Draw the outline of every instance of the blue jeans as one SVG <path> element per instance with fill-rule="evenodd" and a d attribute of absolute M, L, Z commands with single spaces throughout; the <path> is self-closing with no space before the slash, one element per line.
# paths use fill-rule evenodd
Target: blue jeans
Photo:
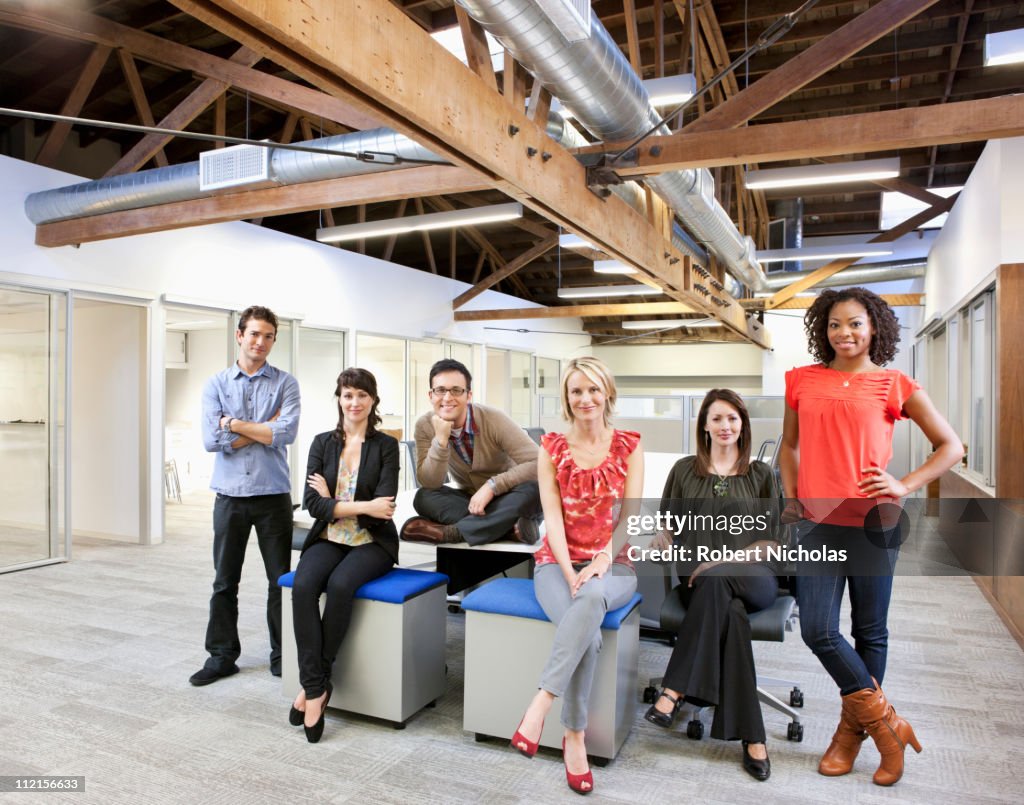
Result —
<path fill-rule="evenodd" d="M 887 617 L 892 588 L 892 576 L 898 552 L 898 547 L 880 547 L 870 544 L 864 529 L 807 522 L 799 526 L 800 546 L 811 551 L 824 548 L 848 551 L 847 561 L 815 561 L 798 564 L 796 584 L 802 638 L 839 687 L 842 696 L 874 687 L 873 678 L 881 685 L 885 672 L 888 640 Z M 852 646 L 840 632 L 839 615 L 846 586 L 850 593 Z M 889 532 L 886 545 L 899 545 L 898 533 Z"/>

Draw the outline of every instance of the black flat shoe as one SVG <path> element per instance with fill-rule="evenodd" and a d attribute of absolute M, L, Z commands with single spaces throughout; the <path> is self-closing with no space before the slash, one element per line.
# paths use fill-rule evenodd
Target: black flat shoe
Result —
<path fill-rule="evenodd" d="M 743 753 L 743 769 L 755 779 L 762 782 L 769 779 L 771 771 L 770 759 L 766 757 L 765 759 L 761 760 L 753 758 L 748 751 L 749 741 L 742 741 Z"/>
<path fill-rule="evenodd" d="M 651 723 L 663 728 L 672 728 L 676 717 L 684 702 L 683 696 L 675 697 L 662 690 L 651 706 L 647 710 L 644 717 Z M 656 706 L 657 700 L 663 697 L 671 701 L 673 705 L 672 709 L 668 714 L 657 710 Z"/>
<path fill-rule="evenodd" d="M 322 711 L 318 720 L 312 727 L 306 726 L 303 722 L 303 727 L 306 739 L 311 743 L 317 743 L 321 738 L 324 730 L 326 709 L 333 691 L 332 686 L 328 684 L 325 698 L 322 707 Z"/>

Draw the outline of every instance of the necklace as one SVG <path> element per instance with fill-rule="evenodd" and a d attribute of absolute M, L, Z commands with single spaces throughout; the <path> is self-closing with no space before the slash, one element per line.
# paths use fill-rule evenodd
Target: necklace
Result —
<path fill-rule="evenodd" d="M 724 497 L 728 496 L 729 484 L 729 471 L 724 474 L 720 473 L 712 462 L 710 466 L 713 473 L 717 476 L 717 480 L 713 484 L 712 491 L 714 497 Z"/>
<path fill-rule="evenodd" d="M 845 373 L 835 368 L 830 365 L 829 368 L 838 373 L 843 379 L 842 386 L 849 387 L 851 378 L 857 372 L 849 373 Z"/>

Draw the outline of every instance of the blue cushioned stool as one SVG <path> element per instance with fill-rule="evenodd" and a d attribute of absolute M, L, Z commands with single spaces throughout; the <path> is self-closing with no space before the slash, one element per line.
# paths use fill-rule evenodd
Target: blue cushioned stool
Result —
<path fill-rule="evenodd" d="M 332 675 L 334 690 L 329 707 L 392 721 L 398 728 L 412 715 L 441 696 L 445 688 L 446 586 L 448 579 L 443 574 L 397 568 L 360 587 L 356 594 L 350 627 L 334 664 Z M 294 579 L 294 570 L 278 579 L 282 590 L 282 682 L 285 695 L 292 699 L 300 689 L 293 623 L 291 590 Z"/>
<path fill-rule="evenodd" d="M 532 579 L 497 579 L 468 594 L 461 604 L 466 613 L 465 654 L 464 730 L 474 732 L 478 741 L 488 736 L 510 739 L 535 692 L 553 642 L 555 626 L 549 622 L 535 596 Z M 639 607 L 642 597 L 636 593 L 628 604 L 607 614 L 602 624 L 602 646 L 591 694 L 586 737 L 588 752 L 598 764 L 615 758 L 635 719 L 639 639 Z M 560 749 L 564 729 L 560 723 L 561 699 L 556 699 L 545 725 L 540 742 L 543 746 Z"/>

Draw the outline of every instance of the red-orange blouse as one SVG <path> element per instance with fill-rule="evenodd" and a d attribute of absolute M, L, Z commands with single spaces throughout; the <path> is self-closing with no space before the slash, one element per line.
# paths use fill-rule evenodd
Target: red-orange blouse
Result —
<path fill-rule="evenodd" d="M 897 370 L 882 370 L 850 374 L 817 364 L 796 368 L 786 373 L 786 404 L 798 414 L 799 436 L 799 466 L 796 493 L 809 520 L 847 526 L 863 526 L 865 514 L 876 504 L 898 502 L 891 498 L 866 499 L 856 485 L 862 478 L 862 468 L 877 467 L 886 468 L 892 457 L 893 423 L 906 417 L 903 407 L 907 399 L 920 388 L 918 383 Z"/>
<path fill-rule="evenodd" d="M 565 435 L 560 433 L 547 433 L 541 438 L 542 447 L 551 456 L 561 497 L 564 527 L 570 558 L 573 564 L 588 563 L 609 542 L 624 495 L 629 457 L 639 444 L 640 434 L 636 432 L 614 430 L 609 452 L 602 464 L 590 469 L 581 469 L 574 461 Z M 556 562 L 546 537 L 534 557 L 537 566 Z M 629 546 L 627 542 L 613 561 L 631 566 L 627 553 Z"/>

